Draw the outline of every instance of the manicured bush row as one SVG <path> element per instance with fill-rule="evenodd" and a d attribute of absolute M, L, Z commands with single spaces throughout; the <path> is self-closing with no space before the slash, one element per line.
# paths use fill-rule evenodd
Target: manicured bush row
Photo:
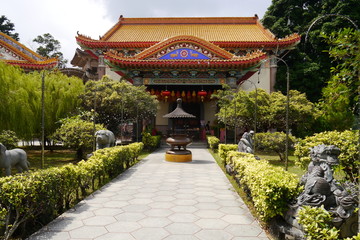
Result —
<path fill-rule="evenodd" d="M 231 151 L 227 153 L 226 164 L 230 164 L 235 172 L 235 177 L 240 185 L 249 195 L 257 212 L 262 220 L 267 221 L 278 215 L 282 215 L 287 208 L 288 201 L 296 197 L 301 192 L 301 188 L 299 188 L 299 181 L 296 175 L 283 170 L 281 167 L 277 167 L 270 165 L 266 160 L 256 160 L 254 156 L 250 154 Z"/>
<path fill-rule="evenodd" d="M 208 147 L 214 151 L 217 151 L 218 149 L 219 144 L 220 140 L 220 139 L 214 136 L 208 135 L 206 135 L 206 136 Z"/>
<path fill-rule="evenodd" d="M 219 155 L 223 164 L 225 165 L 227 164 L 225 164 L 228 153 L 228 152 L 232 151 L 236 151 L 238 149 L 238 145 L 234 144 L 220 144 L 219 147 Z"/>
<path fill-rule="evenodd" d="M 346 179 L 353 181 L 358 181 L 359 175 L 358 168 L 360 164 L 359 156 L 360 154 L 358 145 L 359 143 L 359 131 L 352 131 L 348 130 L 341 132 L 335 131 L 331 131 L 319 133 L 301 140 L 295 145 L 295 150 L 294 155 L 298 157 L 296 164 L 300 166 L 304 169 L 306 169 L 311 160 L 310 157 L 310 148 L 321 144 L 330 145 L 334 145 L 338 147 L 342 153 L 338 156 L 340 163 L 340 167 L 346 175 Z"/>
<path fill-rule="evenodd" d="M 7 240 L 21 224 L 27 222 L 26 227 L 32 227 L 34 222 L 45 224 L 82 199 L 133 164 L 139 155 L 143 147 L 143 143 L 134 143 L 127 146 L 118 146 L 110 148 L 101 149 L 97 151 L 86 161 L 82 160 L 77 164 L 68 164 L 59 168 L 52 168 L 6 177 L 0 178 L 0 227 L 2 231 L 2 237 Z"/>
<path fill-rule="evenodd" d="M 159 135 L 152 136 L 151 134 L 147 132 L 143 132 L 142 135 L 142 140 L 145 149 L 153 150 L 159 147 L 161 142 L 161 136 Z"/>

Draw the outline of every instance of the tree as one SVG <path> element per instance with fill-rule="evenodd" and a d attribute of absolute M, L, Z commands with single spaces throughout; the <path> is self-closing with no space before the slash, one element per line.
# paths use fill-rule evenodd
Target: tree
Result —
<path fill-rule="evenodd" d="M 103 125 L 99 124 L 96 124 L 94 129 L 94 124 L 92 121 L 87 121 L 80 118 L 80 116 L 73 117 L 67 118 L 61 121 L 62 123 L 61 127 L 56 130 L 52 137 L 54 140 L 63 143 L 65 147 L 68 147 L 77 150 L 77 159 L 80 160 L 84 158 L 84 154 L 86 149 L 90 149 L 93 145 L 94 137 L 94 131 L 102 130 L 105 129 Z"/>
<path fill-rule="evenodd" d="M 228 125 L 241 127 L 245 129 L 253 129 L 256 121 L 257 132 L 266 131 L 273 128 L 279 131 L 285 131 L 286 121 L 285 123 L 286 109 L 286 96 L 279 92 L 274 92 L 270 94 L 261 89 L 258 89 L 250 92 L 240 91 L 234 93 L 226 89 L 219 91 L 218 95 L 214 95 L 218 100 L 220 109 L 217 116 L 220 121 Z M 295 90 L 291 90 L 289 93 L 290 95 L 289 114 L 289 125 L 294 135 L 300 137 L 312 134 L 314 121 L 319 117 L 319 112 L 315 107 L 315 105 L 308 100 L 305 95 Z"/>
<path fill-rule="evenodd" d="M 349 28 L 348 28 L 335 32 L 328 35 L 323 36 L 330 45 L 329 54 L 332 60 L 336 65 L 330 69 L 332 75 L 326 86 L 322 91 L 323 95 L 320 106 L 324 113 L 322 117 L 324 123 L 328 129 L 338 130 L 342 131 L 351 128 L 354 123 L 354 117 L 359 115 L 358 111 L 359 111 L 360 63 L 360 31 L 355 31 Z"/>
<path fill-rule="evenodd" d="M 255 136 L 256 149 L 261 151 L 270 152 L 270 151 L 274 152 L 279 155 L 280 161 L 285 162 L 286 160 L 285 151 L 286 153 L 286 133 L 282 132 L 275 132 L 273 133 L 267 132 L 265 133 L 257 133 Z M 296 140 L 295 136 L 289 135 L 289 147 L 291 151 L 292 149 L 293 151 Z"/>
<path fill-rule="evenodd" d="M 126 82 L 121 82 L 112 80 L 105 76 L 99 81 L 88 81 L 85 86 L 85 92 L 81 97 L 84 109 L 90 111 L 95 108 L 95 110 L 98 115 L 96 118 L 96 122 L 103 124 L 110 130 L 117 134 L 119 124 L 130 122 L 135 122 L 137 118 L 140 119 L 148 119 L 156 115 L 158 101 L 146 91 L 144 86 L 134 86 Z"/>
<path fill-rule="evenodd" d="M 4 33 L 11 37 L 17 41 L 19 41 L 19 34 L 17 33 L 13 33 L 14 30 L 15 32 L 15 26 L 5 15 L 1 15 L 3 16 L 0 16 L 0 32 Z"/>
<path fill-rule="evenodd" d="M 45 74 L 45 125 L 46 135 L 51 135 L 58 126 L 57 123 L 60 119 L 68 116 L 73 113 L 80 103 L 79 95 L 83 93 L 84 87 L 82 80 L 76 77 L 69 77 L 57 71 L 53 72 L 33 72 L 26 74 L 19 68 L 0 61 L 0 130 L 10 130 L 15 131 L 19 138 L 26 140 L 35 137 L 39 137 L 41 132 L 41 85 L 43 74 Z"/>
<path fill-rule="evenodd" d="M 315 120 L 319 117 L 319 111 L 312 102 L 309 101 L 304 93 L 300 93 L 299 91 L 295 90 L 290 90 L 289 93 L 290 98 L 289 107 L 289 127 L 294 135 L 298 137 L 304 137 L 313 133 Z M 286 96 L 279 92 L 274 92 L 270 94 L 270 112 L 269 119 L 271 128 L 275 128 L 279 131 L 285 131 L 286 121 Z"/>
<path fill-rule="evenodd" d="M 63 54 L 60 52 L 61 46 L 60 42 L 53 37 L 50 33 L 46 33 L 38 36 L 32 41 L 37 43 L 40 45 L 37 49 L 36 52 L 42 56 L 44 57 L 51 58 L 56 58 L 60 61 L 58 67 L 61 68 L 65 67 L 68 60 L 64 59 Z"/>
<path fill-rule="evenodd" d="M 318 101 L 321 97 L 321 91 L 330 77 L 330 72 L 331 62 L 329 56 L 324 50 L 328 50 L 328 45 L 322 40 L 320 32 L 324 32 L 329 35 L 334 30 L 346 27 L 352 27 L 352 23 L 340 16 L 333 16 L 321 20 L 312 27 L 308 35 L 308 41 L 302 41 L 297 48 L 286 55 L 285 60 L 290 67 L 291 83 L 291 88 L 306 93 L 307 97 L 313 102 Z M 356 23 L 360 24 L 360 14 L 359 16 L 360 6 L 359 1 L 355 0 L 340 1 L 328 0 L 273 0 L 272 5 L 269 7 L 262 20 L 263 25 L 271 30 L 277 37 L 281 38 L 294 32 L 305 36 L 310 25 L 315 19 L 326 14 L 337 14 L 346 16 L 352 19 Z M 277 75 L 276 89 L 281 90 L 284 94 L 286 91 L 286 70 L 284 66 L 279 64 Z"/>

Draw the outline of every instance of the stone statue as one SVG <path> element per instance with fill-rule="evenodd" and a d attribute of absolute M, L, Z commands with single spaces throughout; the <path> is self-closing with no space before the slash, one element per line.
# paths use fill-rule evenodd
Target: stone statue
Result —
<path fill-rule="evenodd" d="M 11 174 L 11 168 L 15 166 L 19 172 L 27 171 L 28 170 L 30 165 L 28 161 L 27 160 L 27 155 L 25 151 L 21 149 L 17 148 L 16 149 L 8 150 L 6 148 L 3 144 L 0 143 L 0 166 L 1 168 L 5 168 L 5 172 L 6 176 L 10 176 Z"/>
<path fill-rule="evenodd" d="M 115 146 L 115 138 L 114 133 L 108 130 L 100 130 L 95 133 L 96 139 L 96 150 Z"/>
<path fill-rule="evenodd" d="M 355 232 L 356 218 L 350 218 L 353 214 L 358 203 L 357 194 L 357 190 L 355 184 L 348 184 L 350 183 L 340 184 L 333 176 L 333 171 L 332 167 L 339 164 L 338 156 L 340 153 L 340 149 L 332 145 L 326 145 L 322 144 L 312 148 L 310 153 L 311 163 L 309 164 L 307 173 L 305 173 L 301 179 L 300 184 L 304 186 L 304 190 L 297 198 L 290 207 L 289 211 L 285 214 L 285 221 L 293 227 L 293 233 L 297 231 L 298 232 L 303 230 L 296 220 L 297 213 L 300 207 L 306 205 L 315 207 L 319 207 L 323 205 L 326 210 L 332 213 L 334 226 L 340 229 L 340 234 L 344 237 L 355 235 L 357 230 Z"/>
<path fill-rule="evenodd" d="M 238 144 L 238 151 L 241 152 L 249 153 L 253 154 L 254 152 L 253 139 L 252 139 L 254 135 L 254 131 L 251 130 L 250 132 L 245 132 L 242 136 Z"/>

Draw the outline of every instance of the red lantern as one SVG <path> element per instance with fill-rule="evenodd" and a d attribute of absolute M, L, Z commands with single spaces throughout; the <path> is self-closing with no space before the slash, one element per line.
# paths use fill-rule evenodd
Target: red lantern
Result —
<path fill-rule="evenodd" d="M 198 96 L 200 96 L 202 102 L 204 99 L 205 96 L 206 98 L 207 92 L 203 90 L 199 91 L 198 92 Z"/>
<path fill-rule="evenodd" d="M 190 99 L 191 97 L 191 92 L 189 91 L 187 91 L 187 98 Z"/>
<path fill-rule="evenodd" d="M 181 95 L 180 91 L 177 91 L 176 93 L 176 97 L 179 98 L 181 97 Z"/>
<path fill-rule="evenodd" d="M 162 94 L 165 98 L 165 100 L 166 102 L 169 96 L 170 96 L 171 92 L 167 90 L 166 90 L 162 92 Z"/>

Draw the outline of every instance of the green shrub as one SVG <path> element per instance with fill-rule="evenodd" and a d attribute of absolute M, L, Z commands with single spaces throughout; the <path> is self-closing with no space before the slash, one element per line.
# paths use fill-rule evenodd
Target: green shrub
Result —
<path fill-rule="evenodd" d="M 220 144 L 219 147 L 219 155 L 221 160 L 224 165 L 226 165 L 225 162 L 227 155 L 229 151 L 236 151 L 238 149 L 238 145 L 236 144 Z"/>
<path fill-rule="evenodd" d="M 1 143 L 9 150 L 17 147 L 18 145 L 19 140 L 17 136 L 16 137 L 16 133 L 10 130 L 3 130 L 0 134 L 0 143 Z"/>
<path fill-rule="evenodd" d="M 255 138 L 256 150 L 259 150 L 267 152 L 273 152 L 279 155 L 281 161 L 285 161 L 286 139 L 286 133 L 280 132 L 275 132 L 273 133 L 256 133 Z M 288 141 L 289 150 L 293 150 L 296 139 L 293 135 L 289 135 L 289 143 Z"/>
<path fill-rule="evenodd" d="M 54 142 L 59 142 L 63 143 L 65 147 L 68 147 L 77 150 L 77 156 L 78 160 L 84 159 L 85 149 L 91 149 L 93 145 L 95 137 L 94 134 L 96 131 L 105 129 L 103 125 L 99 124 L 94 125 L 94 123 L 90 121 L 82 120 L 80 116 L 73 116 L 75 117 L 67 118 L 62 120 L 62 124 L 51 137 L 56 141 Z"/>
<path fill-rule="evenodd" d="M 340 162 L 339 167 L 343 170 L 346 175 L 346 179 L 353 181 L 359 178 L 358 171 L 358 166 L 360 165 L 359 154 L 358 142 L 359 136 L 359 131 L 352 131 L 348 130 L 343 132 L 333 131 L 319 133 L 299 141 L 295 146 L 295 150 L 294 155 L 298 157 L 296 164 L 300 166 L 304 169 L 306 169 L 311 160 L 310 155 L 310 149 L 320 144 L 331 145 L 335 145 L 342 151 L 338 157 Z"/>
<path fill-rule="evenodd" d="M 144 144 L 144 148 L 149 150 L 153 150 L 159 147 L 161 142 L 161 136 L 159 135 L 152 136 L 149 132 L 143 132 L 142 135 L 142 143 Z"/>
<path fill-rule="evenodd" d="M 80 161 L 77 165 L 69 164 L 59 168 L 52 168 L 6 177 L 0 178 L 0 229 L 4 230 L 1 235 L 4 239 L 8 239 L 21 224 L 26 222 L 30 230 L 34 223 L 40 223 L 45 224 L 44 219 L 50 220 L 69 208 L 95 190 L 133 164 L 143 147 L 143 143 L 136 143 L 130 145 L 101 149 L 97 151 L 86 161 Z"/>
<path fill-rule="evenodd" d="M 208 135 L 206 135 L 207 143 L 210 149 L 214 150 L 212 151 L 217 151 L 218 149 L 219 144 L 220 140 L 220 139 L 214 136 Z"/>
<path fill-rule="evenodd" d="M 261 160 L 256 160 L 252 154 L 251 154 L 232 151 L 227 154 L 226 163 L 232 165 L 237 173 L 236 177 L 241 185 L 250 196 L 254 204 L 254 206 L 259 215 L 262 220 L 267 221 L 278 215 L 282 215 L 287 208 L 288 204 L 288 201 L 294 198 L 301 192 L 301 188 L 299 188 L 299 181 L 296 175 L 283 170 L 281 167 L 277 167 L 270 165 L 267 161 Z"/>
<path fill-rule="evenodd" d="M 337 240 L 339 236 L 339 231 L 331 225 L 332 219 L 331 214 L 322 207 L 317 207 L 305 206 L 299 210 L 298 217 L 298 222 L 302 225 L 305 232 L 306 239 L 317 240 Z"/>

